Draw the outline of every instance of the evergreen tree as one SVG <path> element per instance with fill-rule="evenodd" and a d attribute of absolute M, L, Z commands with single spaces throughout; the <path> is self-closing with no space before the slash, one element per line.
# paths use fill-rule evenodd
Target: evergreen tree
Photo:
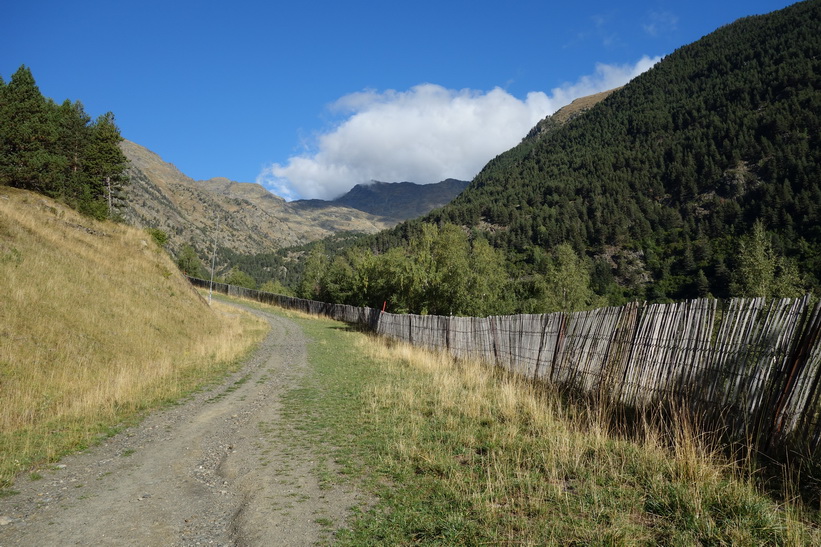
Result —
<path fill-rule="evenodd" d="M 42 96 L 29 69 L 22 65 L 7 84 L 0 82 L 0 183 L 38 192 L 64 200 L 84 213 L 100 219 L 115 215 L 115 208 L 122 205 L 121 189 L 127 181 L 124 173 L 127 161 L 119 147 L 122 138 L 110 112 L 101 116 L 92 123 L 80 102 L 64 101 L 60 106 Z"/>
<path fill-rule="evenodd" d="M 67 99 L 58 107 L 54 111 L 58 133 L 56 152 L 65 158 L 65 171 L 62 176 L 62 186 L 56 189 L 60 195 L 69 196 L 75 200 L 79 197 L 78 189 L 82 188 L 84 179 L 87 175 L 85 161 L 91 135 L 89 127 L 91 120 L 80 101 L 72 103 Z"/>
<path fill-rule="evenodd" d="M 774 251 L 771 240 L 762 223 L 759 219 L 754 224 L 750 233 L 740 239 L 738 247 L 737 264 L 734 274 L 731 289 L 735 295 L 749 297 L 798 297 L 804 292 L 800 276 L 793 262 L 779 255 Z"/>
<path fill-rule="evenodd" d="M 703 270 L 699 268 L 695 283 L 696 284 L 694 292 L 701 298 L 710 296 L 710 286 L 709 281 Z"/>
<path fill-rule="evenodd" d="M 102 216 L 113 215 L 116 207 L 120 207 L 122 198 L 121 190 L 127 181 L 124 172 L 127 164 L 127 160 L 119 147 L 119 143 L 123 140 L 115 123 L 113 113 L 109 112 L 98 117 L 91 127 L 91 136 L 86 154 L 86 169 L 87 175 L 83 189 L 83 207 L 87 208 L 89 213 L 100 210 L 102 205 L 104 213 Z"/>
<path fill-rule="evenodd" d="M 748 297 L 759 296 L 765 297 L 771 296 L 775 277 L 776 261 L 771 244 L 761 221 L 756 221 L 750 233 L 740 239 L 738 246 L 737 264 L 734 274 L 732 290 L 735 295 Z"/>
<path fill-rule="evenodd" d="M 56 127 L 49 114 L 48 104 L 36 84 L 30 70 L 22 65 L 14 74 L 8 84 L 2 87 L 2 97 L 0 103 L 0 183 L 56 196 L 59 177 L 64 163 L 54 152 L 57 136 Z"/>
<path fill-rule="evenodd" d="M 542 122 L 519 145 L 491 160 L 463 193 L 447 206 L 364 241 L 379 261 L 369 266 L 368 295 L 380 294 L 400 309 L 418 312 L 433 310 L 426 296 L 434 290 L 450 290 L 449 305 L 455 310 L 460 299 L 474 310 L 475 293 L 465 300 L 459 287 L 436 277 L 448 269 L 447 261 L 437 263 L 429 251 L 438 235 L 420 226 L 455 223 L 472 236 L 468 240 L 484 239 L 505 256 L 506 275 L 512 278 L 517 311 L 543 311 L 548 305 L 558 309 L 575 305 L 556 296 L 573 291 L 555 286 L 553 270 L 559 271 L 559 257 L 533 251 L 568 244 L 582 264 L 593 258 L 592 286 L 615 305 L 631 298 L 663 301 L 711 294 L 721 298 L 741 294 L 794 295 L 803 288 L 821 289 L 821 88 L 821 1 L 800 2 L 769 15 L 744 18 L 678 50 L 573 121 L 563 124 L 553 118 Z M 762 241 L 752 234 L 757 219 L 771 230 Z M 452 258 L 463 263 L 460 250 Z"/>

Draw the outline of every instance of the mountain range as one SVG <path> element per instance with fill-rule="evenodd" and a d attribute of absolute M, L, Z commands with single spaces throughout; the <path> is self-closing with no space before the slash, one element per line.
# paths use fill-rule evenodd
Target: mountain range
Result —
<path fill-rule="evenodd" d="M 341 232 L 372 233 L 391 227 L 404 220 L 424 214 L 451 201 L 469 183 L 450 179 L 437 184 L 421 185 L 407 182 L 397 183 L 375 182 L 369 185 L 358 185 L 346 194 L 333 201 L 315 200 L 285 201 L 258 184 L 237 182 L 220 177 L 202 181 L 195 181 L 148 149 L 125 139 L 120 147 L 129 161 L 128 174 L 130 183 L 126 191 L 126 206 L 122 214 L 127 223 L 140 227 L 160 229 L 169 235 L 168 247 L 175 254 L 185 244 L 189 244 L 204 257 L 216 238 L 218 245 L 240 254 L 250 255 L 303 244 Z"/>
<path fill-rule="evenodd" d="M 455 179 L 447 179 L 436 184 L 422 185 L 410 182 L 389 183 L 377 181 L 367 184 L 358 184 L 344 195 L 330 202 L 319 200 L 307 200 L 293 202 L 305 206 L 329 207 L 329 203 L 346 206 L 388 219 L 397 223 L 406 220 L 422 216 L 437 208 L 447 204 L 468 186 L 469 182 Z"/>

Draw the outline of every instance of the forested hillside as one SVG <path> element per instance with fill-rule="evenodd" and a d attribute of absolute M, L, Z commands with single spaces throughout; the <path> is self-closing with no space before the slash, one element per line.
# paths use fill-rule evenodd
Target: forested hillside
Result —
<path fill-rule="evenodd" d="M 6 84 L 0 77 L 0 184 L 38 192 L 64 201 L 87 215 L 100 219 L 116 216 L 122 203 L 120 190 L 127 181 L 124 173 L 128 161 L 117 146 L 122 139 L 111 111 L 92 121 L 80 101 L 65 101 L 59 105 L 42 95 L 30 70 L 22 65 Z"/>
<path fill-rule="evenodd" d="M 807 1 L 768 15 L 742 19 L 678 50 L 594 108 L 561 128 L 531 139 L 491 161 L 454 203 L 426 219 L 479 228 L 525 272 L 533 263 L 533 248 L 550 249 L 566 241 L 579 253 L 592 259 L 597 291 L 656 299 L 693 297 L 710 293 L 718 297 L 749 290 L 734 273 L 744 265 L 738 249 L 753 245 L 753 228 L 758 221 L 765 232 L 758 242 L 774 264 L 773 283 L 763 291 L 774 294 L 779 275 L 784 276 L 782 292 L 818 286 L 821 269 L 821 120 L 821 1 Z"/>
<path fill-rule="evenodd" d="M 303 296 L 377 307 L 387 301 L 397 312 L 475 314 L 479 313 L 538 312 L 586 308 L 638 299 L 662 301 L 703 296 L 796 296 L 819 287 L 821 266 L 821 2 L 813 0 L 762 16 L 744 18 L 674 52 L 648 71 L 584 112 L 542 120 L 516 147 L 492 160 L 454 202 L 422 218 L 359 241 L 357 246 L 333 253 L 318 247 L 308 255 L 298 292 Z"/>

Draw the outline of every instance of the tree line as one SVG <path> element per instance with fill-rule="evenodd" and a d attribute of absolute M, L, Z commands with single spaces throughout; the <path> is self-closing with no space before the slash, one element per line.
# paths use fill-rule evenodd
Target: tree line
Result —
<path fill-rule="evenodd" d="M 85 111 L 81 102 L 66 100 L 60 105 L 42 95 L 29 68 L 23 65 L 15 72 L 7 84 L 0 76 L 0 184 L 38 192 L 63 201 L 83 213 L 98 219 L 117 217 L 117 212 L 124 202 L 122 191 L 128 180 L 124 173 L 128 161 L 118 146 L 122 139 L 112 112 L 107 112 L 93 120 Z"/>

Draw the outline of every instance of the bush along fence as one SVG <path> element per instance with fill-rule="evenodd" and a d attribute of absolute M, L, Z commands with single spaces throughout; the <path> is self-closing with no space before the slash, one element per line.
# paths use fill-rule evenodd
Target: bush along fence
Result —
<path fill-rule="evenodd" d="M 459 358 L 475 358 L 576 394 L 595 397 L 629 409 L 649 409 L 671 404 L 683 405 L 701 425 L 734 439 L 753 443 L 766 452 L 779 453 L 789 447 L 813 457 L 821 444 L 821 303 L 812 307 L 809 295 L 798 299 L 741 298 L 728 300 L 701 299 L 669 304 L 635 303 L 580 312 L 485 317 L 422 316 L 385 313 L 379 310 L 305 300 L 215 283 L 214 291 L 365 326 L 377 334 L 423 347 L 447 351 Z M 211 282 L 191 278 L 193 285 L 208 288 Z"/>

